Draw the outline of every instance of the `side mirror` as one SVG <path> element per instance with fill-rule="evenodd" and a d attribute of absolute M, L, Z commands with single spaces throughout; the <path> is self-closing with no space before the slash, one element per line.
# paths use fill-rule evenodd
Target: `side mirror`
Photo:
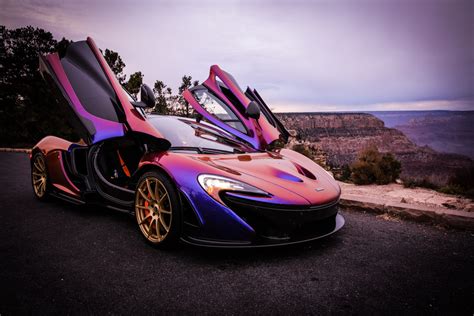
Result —
<path fill-rule="evenodd" d="M 155 105 L 155 101 L 154 94 L 152 90 L 148 85 L 144 84 L 142 84 L 140 88 L 140 102 L 144 104 L 146 108 L 153 108 Z"/>
<path fill-rule="evenodd" d="M 246 113 L 248 117 L 255 119 L 259 119 L 260 115 L 260 108 L 258 104 L 254 101 L 251 101 L 248 106 L 246 110 Z"/>

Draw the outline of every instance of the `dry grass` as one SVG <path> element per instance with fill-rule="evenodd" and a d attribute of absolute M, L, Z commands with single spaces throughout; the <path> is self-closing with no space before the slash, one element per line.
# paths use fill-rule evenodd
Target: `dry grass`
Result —
<path fill-rule="evenodd" d="M 401 218 L 397 216 L 392 214 L 385 213 L 383 214 L 378 215 L 375 217 L 386 221 L 397 222 L 401 222 Z"/>

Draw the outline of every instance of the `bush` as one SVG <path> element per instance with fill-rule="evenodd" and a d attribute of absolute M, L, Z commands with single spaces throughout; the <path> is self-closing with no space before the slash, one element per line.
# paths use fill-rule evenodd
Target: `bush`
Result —
<path fill-rule="evenodd" d="M 421 179 L 417 178 L 403 178 L 402 180 L 404 188 L 412 188 L 419 187 L 431 189 L 438 189 L 439 187 L 429 180 L 430 179 L 424 178 Z"/>
<path fill-rule="evenodd" d="M 474 199 L 474 165 L 469 166 L 471 167 L 464 168 L 457 171 L 448 181 L 448 185 L 440 189 L 439 191 L 444 193 L 451 194 L 463 195 L 472 199 Z"/>
<path fill-rule="evenodd" d="M 465 192 L 464 191 L 460 186 L 454 185 L 448 185 L 438 189 L 437 191 L 442 193 L 454 195 L 461 195 Z"/>
<path fill-rule="evenodd" d="M 474 199 L 474 166 L 470 166 L 472 167 L 464 168 L 459 170 L 449 179 L 447 184 L 436 184 L 436 182 L 431 179 L 427 178 L 404 178 L 402 179 L 404 187 L 411 188 L 420 187 L 435 190 L 442 193 L 454 195 L 461 195 L 469 198 Z"/>
<path fill-rule="evenodd" d="M 358 160 L 351 165 L 351 179 L 356 184 L 370 184 L 374 183 L 379 184 L 387 184 L 394 181 L 399 177 L 401 170 L 401 164 L 391 153 L 381 154 L 375 146 L 370 146 L 362 151 L 359 155 Z"/>
<path fill-rule="evenodd" d="M 471 167 L 461 169 L 456 172 L 453 177 L 451 177 L 448 183 L 448 185 L 455 186 L 457 186 L 464 190 L 469 190 L 474 188 L 474 165 L 469 166 Z"/>
<path fill-rule="evenodd" d="M 350 180 L 351 176 L 351 170 L 349 165 L 345 164 L 344 164 L 341 169 L 341 171 L 339 174 L 335 174 L 336 179 L 340 181 L 346 182 Z"/>

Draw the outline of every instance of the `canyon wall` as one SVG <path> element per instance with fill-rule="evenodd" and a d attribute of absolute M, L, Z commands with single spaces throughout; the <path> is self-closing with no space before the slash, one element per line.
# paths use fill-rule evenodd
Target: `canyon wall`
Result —
<path fill-rule="evenodd" d="M 359 152 L 363 149 L 372 144 L 376 145 L 381 152 L 391 152 L 402 162 L 402 177 L 425 178 L 437 184 L 445 184 L 449 178 L 456 170 L 467 167 L 472 164 L 472 160 L 468 157 L 456 154 L 440 153 L 427 146 L 418 146 L 399 130 L 385 127 L 383 121 L 368 113 L 276 113 L 279 118 L 287 128 L 297 130 L 298 138 L 314 151 L 323 154 L 328 165 L 334 167 L 340 167 L 346 164 L 350 164 L 355 161 Z"/>

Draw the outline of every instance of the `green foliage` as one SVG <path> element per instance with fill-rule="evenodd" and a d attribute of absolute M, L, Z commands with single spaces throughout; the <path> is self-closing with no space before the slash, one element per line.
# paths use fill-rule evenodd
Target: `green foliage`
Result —
<path fill-rule="evenodd" d="M 293 150 L 313 160 L 314 158 L 314 157 L 311 151 L 303 144 L 295 144 L 294 146 L 293 144 L 292 150 Z"/>
<path fill-rule="evenodd" d="M 471 167 L 461 169 L 456 172 L 453 177 L 451 177 L 448 183 L 450 185 L 457 186 L 464 190 L 467 190 L 474 189 L 474 165 L 469 166 Z"/>
<path fill-rule="evenodd" d="M 445 185 L 439 185 L 435 184 L 432 180 L 425 178 L 420 179 L 416 178 L 404 178 L 402 179 L 404 187 L 411 188 L 419 187 L 424 188 L 435 190 L 442 193 L 456 195 L 462 195 L 474 199 L 474 164 L 469 167 L 460 169 L 447 181 L 449 182 Z"/>
<path fill-rule="evenodd" d="M 431 189 L 438 189 L 438 186 L 437 186 L 428 179 L 426 178 L 418 179 L 420 178 L 402 178 L 403 186 L 407 188 L 411 188 L 420 187 Z"/>
<path fill-rule="evenodd" d="M 401 164 L 392 154 L 388 153 L 382 155 L 375 146 L 369 146 L 360 153 L 357 161 L 351 165 L 351 179 L 356 184 L 370 184 L 374 183 L 379 184 L 387 184 L 394 181 L 399 177 L 401 170 Z"/>
<path fill-rule="evenodd" d="M 349 181 L 351 178 L 351 169 L 349 165 L 345 164 L 344 164 L 341 169 L 342 169 L 340 174 L 338 175 L 337 176 L 337 180 L 339 180 L 345 182 Z"/>
<path fill-rule="evenodd" d="M 268 145 L 266 149 L 272 151 L 280 149 L 285 147 L 286 143 L 281 139 L 277 139 Z"/>
<path fill-rule="evenodd" d="M 465 191 L 463 188 L 458 185 L 447 185 L 437 189 L 437 191 L 442 193 L 454 195 L 463 195 Z"/>
<path fill-rule="evenodd" d="M 185 90 L 191 88 L 192 86 L 196 86 L 200 84 L 198 80 L 192 81 L 192 77 L 190 76 L 185 75 L 182 77 L 182 81 L 178 89 L 178 94 L 179 94 L 177 98 L 178 104 L 178 108 L 174 110 L 177 112 L 174 114 L 189 117 L 190 117 L 193 111 L 190 109 L 189 104 L 184 98 L 182 94 Z"/>
<path fill-rule="evenodd" d="M 143 75 L 140 70 L 130 75 L 130 77 L 128 81 L 125 85 L 125 87 L 129 93 L 137 97 L 137 95 L 143 82 Z"/>
<path fill-rule="evenodd" d="M 38 71 L 39 65 L 39 56 L 54 52 L 64 52 L 71 42 L 64 38 L 57 41 L 50 32 L 30 26 L 16 29 L 8 29 L 0 24 L 0 73 L 0 146 L 27 147 L 31 146 L 47 135 L 53 135 L 74 141 L 79 139 L 65 118 L 69 115 L 64 107 L 60 106 L 51 92 L 51 88 L 46 85 Z M 191 76 L 184 75 L 179 90 L 179 95 L 174 95 L 171 88 L 166 86 L 162 81 L 157 80 L 154 86 L 154 90 L 157 103 L 154 111 L 163 114 L 172 114 L 184 116 L 189 116 L 193 113 L 188 104 L 181 95 L 184 90 L 199 84 L 198 80 L 193 81 Z M 124 72 L 125 63 L 117 52 L 105 48 L 104 57 L 121 84 L 132 94 L 136 96 L 143 81 L 143 74 L 139 71 L 132 74 L 127 82 Z"/>
<path fill-rule="evenodd" d="M 31 26 L 14 29 L 8 29 L 4 26 L 0 26 L 0 35 L 1 39 L 0 50 L 0 71 L 2 72 L 0 82 L 0 142 L 2 146 L 13 146 L 17 147 L 30 146 L 46 135 L 54 135 L 74 140 L 76 136 L 69 125 L 64 120 L 65 115 L 62 107 L 58 106 L 40 75 L 38 71 L 39 63 L 39 55 L 64 50 L 70 42 L 64 38 L 59 42 L 54 39 L 51 33 Z"/>
<path fill-rule="evenodd" d="M 167 87 L 162 81 L 158 80 L 157 80 L 154 85 L 154 90 L 156 102 L 156 106 L 152 111 L 161 114 L 168 114 L 172 112 L 170 108 L 169 107 L 168 102 L 171 101 L 172 96 L 172 92 L 171 88 Z"/>
<path fill-rule="evenodd" d="M 444 193 L 453 194 L 458 194 L 463 195 L 472 199 L 474 199 L 474 165 L 469 166 L 471 167 L 461 169 L 456 172 L 454 176 L 449 179 L 448 185 L 440 189 L 444 191 Z"/>
<path fill-rule="evenodd" d="M 123 72 L 123 70 L 126 66 L 119 54 L 117 52 L 107 49 L 106 48 L 104 55 L 104 57 L 111 69 L 113 71 L 117 78 L 120 83 L 120 84 L 124 84 L 126 79 L 126 75 Z"/>

